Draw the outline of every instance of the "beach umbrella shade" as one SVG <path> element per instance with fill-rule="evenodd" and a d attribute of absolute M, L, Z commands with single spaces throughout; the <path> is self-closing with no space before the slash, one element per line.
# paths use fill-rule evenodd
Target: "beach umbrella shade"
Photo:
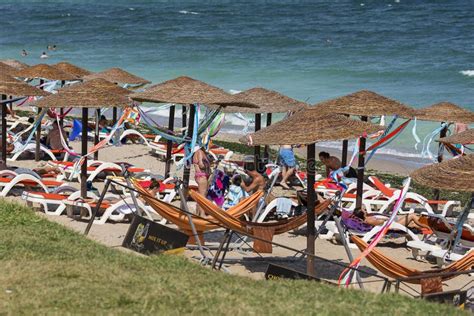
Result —
<path fill-rule="evenodd" d="M 18 70 L 20 70 L 29 67 L 29 65 L 27 64 L 14 59 L 2 59 L 4 60 L 0 60 L 0 63 L 2 63 L 12 67 Z"/>
<path fill-rule="evenodd" d="M 446 144 L 458 144 L 465 145 L 474 144 L 474 129 L 469 129 L 460 133 L 438 139 L 437 141 Z"/>
<path fill-rule="evenodd" d="M 1 149 L 2 167 L 5 168 L 7 159 L 7 142 L 6 119 L 7 103 L 13 100 L 7 100 L 7 96 L 44 96 L 49 95 L 49 93 L 36 88 L 31 86 L 8 75 L 4 73 L 0 73 L 0 82 L 1 108 L 1 126 L 2 136 L 1 143 L 2 147 Z"/>
<path fill-rule="evenodd" d="M 109 81 L 116 84 L 127 85 L 134 85 L 135 87 L 140 86 L 151 83 L 149 80 L 142 78 L 124 70 L 120 68 L 115 67 L 100 72 L 84 76 L 84 80 L 89 80 L 97 78 L 101 78 Z M 115 125 L 117 118 L 117 108 L 113 106 L 113 116 L 112 120 Z"/>
<path fill-rule="evenodd" d="M 232 95 L 232 103 L 222 103 L 222 105 L 227 105 L 225 111 L 229 113 L 234 113 L 238 112 L 245 113 L 255 113 L 255 132 L 261 129 L 261 117 L 263 113 L 267 113 L 266 120 L 266 125 L 267 127 L 271 125 L 272 117 L 272 113 L 277 113 L 296 112 L 306 108 L 309 106 L 307 103 L 291 98 L 278 92 L 260 87 L 257 87 Z M 255 161 L 260 166 L 260 146 L 255 146 L 254 149 Z M 264 153 L 264 159 L 268 161 L 269 151 L 268 146 L 265 146 Z M 252 108 L 243 106 L 239 106 L 239 102 L 243 102 L 244 104 L 253 104 L 258 107 Z"/>
<path fill-rule="evenodd" d="M 85 158 L 81 170 L 81 196 L 86 198 L 87 192 L 86 186 L 87 172 L 87 159 L 86 155 L 88 150 L 87 145 L 88 108 L 98 108 L 115 106 L 120 107 L 130 106 L 132 103 L 128 96 L 130 91 L 120 87 L 104 79 L 94 79 L 89 81 L 69 86 L 59 90 L 57 94 L 51 95 L 40 100 L 35 104 L 40 108 L 48 108 L 67 107 L 82 108 L 82 154 Z"/>
<path fill-rule="evenodd" d="M 181 76 L 176 78 L 148 87 L 142 92 L 133 93 L 130 97 L 136 101 L 143 102 L 179 104 L 183 106 L 183 114 L 184 112 L 184 106 L 190 106 L 190 113 L 188 129 L 188 136 L 192 138 L 192 132 L 194 125 L 194 119 L 195 109 L 194 104 L 203 104 L 210 108 L 215 110 L 219 109 L 225 111 L 225 106 L 218 105 L 219 102 L 229 101 L 233 98 L 223 90 L 199 80 L 194 79 L 186 76 Z M 167 159 L 166 157 L 167 165 L 166 170 L 169 171 L 171 160 L 171 142 L 168 140 Z M 189 169 L 184 167 L 183 182 L 186 187 L 189 182 Z M 173 117 L 170 111 L 170 118 L 169 125 L 171 131 L 172 127 L 171 117 L 174 121 L 174 105 L 170 109 L 173 113 Z M 257 107 L 250 104 L 247 105 L 243 104 L 243 106 Z M 184 116 L 182 121 L 185 122 Z"/>
<path fill-rule="evenodd" d="M 52 66 L 64 72 L 74 75 L 79 78 L 83 78 L 85 76 L 90 75 L 93 73 L 90 71 L 68 62 L 60 62 L 55 64 Z"/>
<path fill-rule="evenodd" d="M 418 120 L 431 121 L 436 122 L 459 123 L 471 124 L 474 123 L 474 112 L 459 106 L 453 103 L 449 102 L 440 102 L 427 107 L 416 110 L 415 115 Z"/>
<path fill-rule="evenodd" d="M 33 66 L 32 66 L 19 70 L 15 73 L 15 77 L 26 78 L 31 79 L 54 80 L 60 80 L 69 81 L 78 80 L 79 78 L 75 75 L 65 72 L 57 68 L 50 65 L 44 64 L 38 64 Z"/>
<path fill-rule="evenodd" d="M 369 117 L 373 117 L 387 115 L 413 119 L 415 113 L 414 109 L 398 101 L 386 97 L 371 91 L 366 90 L 362 90 L 357 92 L 337 98 L 321 102 L 314 106 L 322 113 L 334 113 L 360 116 L 362 121 L 367 121 Z M 359 144 L 358 169 L 358 178 L 357 191 L 356 208 L 360 208 L 362 204 L 362 194 L 364 175 L 365 156 L 364 156 L 366 141 L 365 137 L 361 137 Z M 348 143 L 346 139 L 343 143 L 342 162 L 344 167 L 347 162 L 347 151 Z"/>
<path fill-rule="evenodd" d="M 410 174 L 414 181 L 422 185 L 442 190 L 457 191 L 470 192 L 474 193 L 474 154 L 470 154 L 465 156 L 426 166 L 416 170 Z"/>
<path fill-rule="evenodd" d="M 459 216 L 456 222 L 456 236 L 454 240 L 450 240 L 452 246 L 457 244 L 462 233 L 462 228 L 464 223 L 468 218 L 469 214 L 474 207 L 474 154 L 469 154 L 471 155 L 462 156 L 446 161 L 426 166 L 416 170 L 410 175 L 414 181 L 422 185 L 434 188 L 438 190 L 459 191 L 471 193 L 471 199 Z"/>
<path fill-rule="evenodd" d="M 382 127 L 366 122 L 349 119 L 343 115 L 331 114 L 321 114 L 319 110 L 315 108 L 311 108 L 303 110 L 288 118 L 240 139 L 240 141 L 249 145 L 273 145 L 302 144 L 307 145 L 307 236 L 307 250 L 310 254 L 314 254 L 315 222 L 314 208 L 315 204 L 315 192 L 314 188 L 315 178 L 315 143 L 323 141 L 331 141 L 354 138 L 358 137 L 367 133 L 373 133 L 379 131 Z M 314 264 L 313 257 L 308 256 L 307 269 L 308 274 L 314 275 Z"/>
<path fill-rule="evenodd" d="M 15 75 L 16 77 L 32 79 L 40 79 L 40 85 L 44 84 L 44 80 L 54 80 L 69 81 L 78 80 L 79 78 L 75 75 L 65 72 L 55 67 L 45 64 L 36 64 L 38 65 L 31 66 L 18 71 L 17 71 Z M 41 133 L 41 126 L 39 126 L 37 130 L 36 137 L 36 143 L 35 160 L 39 162 L 40 150 L 39 152 Z"/>
<path fill-rule="evenodd" d="M 13 76 L 15 76 L 18 70 L 18 69 L 15 68 L 5 63 L 1 62 L 0 63 L 0 74 L 8 75 Z"/>
<path fill-rule="evenodd" d="M 120 68 L 115 67 L 99 72 L 87 75 L 83 79 L 88 80 L 99 78 L 104 79 L 113 83 L 120 84 L 138 85 L 142 85 L 151 83 L 150 81 L 135 75 Z"/>
<path fill-rule="evenodd" d="M 415 114 L 417 119 L 420 120 L 437 122 L 446 123 L 460 123 L 469 124 L 474 123 L 474 112 L 470 111 L 455 104 L 450 102 L 440 102 L 424 108 L 417 110 Z M 438 162 L 443 161 L 443 152 L 444 146 L 442 142 L 438 148 L 438 156 L 437 158 Z M 444 128 L 441 129 L 439 134 L 440 138 L 444 138 L 448 131 L 448 125 L 446 124 Z M 439 199 L 439 191 L 435 189 L 434 196 L 435 199 Z"/>

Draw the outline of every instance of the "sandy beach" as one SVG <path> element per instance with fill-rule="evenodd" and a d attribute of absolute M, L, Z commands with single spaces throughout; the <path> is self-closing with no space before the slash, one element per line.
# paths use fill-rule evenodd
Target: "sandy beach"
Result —
<path fill-rule="evenodd" d="M 244 244 L 239 248 L 232 249 L 227 255 L 224 268 L 227 272 L 262 280 L 268 263 L 274 263 L 305 272 L 305 261 L 301 259 L 296 259 L 291 251 L 278 247 L 273 247 L 273 253 L 261 256 L 252 252 L 248 245 Z M 142 144 L 128 144 L 117 147 L 109 146 L 100 151 L 99 160 L 119 162 L 125 161 L 134 165 L 146 167 L 156 174 L 164 174 L 164 162 L 149 153 L 148 148 Z M 379 244 L 378 249 L 403 264 L 419 270 L 428 270 L 434 268 L 434 263 L 425 260 L 417 261 L 413 259 L 411 252 L 405 245 L 405 237 L 394 235 L 386 238 Z M 129 225 L 128 223 L 115 223 L 109 222 L 103 225 L 93 225 L 88 237 L 98 242 L 114 248 L 124 250 L 121 246 Z M 334 240 L 316 239 L 316 255 L 326 259 L 332 260 L 342 263 L 350 263 L 343 246 Z M 305 249 L 306 243 L 303 226 L 299 230 L 275 236 L 274 241 L 301 250 Z M 315 266 L 317 276 L 330 281 L 336 283 L 342 268 L 338 266 L 316 259 Z M 79 232 L 84 232 L 87 222 L 74 220 L 65 216 L 51 216 L 42 214 L 47 218 Z M 217 230 L 206 234 L 205 238 L 211 248 L 206 254 L 210 259 L 215 252 L 215 246 L 221 241 L 223 230 Z M 380 291 L 383 283 L 374 276 L 364 275 L 362 279 L 370 282 L 364 285 L 366 289 L 376 292 Z M 455 288 L 463 285 L 470 279 L 467 275 L 448 281 L 444 289 Z M 392 171 L 398 169 L 390 166 L 381 159 L 374 160 L 374 168 L 379 164 L 383 171 Z M 31 160 L 23 160 L 10 163 L 12 165 L 33 168 L 37 163 Z M 185 256 L 197 263 L 196 258 L 200 257 L 198 250 L 185 250 Z M 365 271 L 381 275 L 371 264 L 364 260 L 361 266 Z M 283 191 L 277 186 L 273 192 L 275 196 L 289 195 L 288 191 Z M 222 135 L 218 139 L 234 140 L 236 136 Z M 78 150 L 79 142 L 73 142 L 72 146 Z M 352 249 L 353 256 L 357 256 L 360 251 Z M 93 185 L 101 189 L 102 183 L 97 182 Z M 195 208 L 194 202 L 189 203 L 191 210 Z M 177 175 L 181 176 L 182 171 L 177 171 Z M 173 203 L 179 206 L 179 200 Z M 17 196 L 14 200 L 21 201 Z M 398 165 L 404 165 L 401 160 Z M 77 188 L 79 183 L 73 183 Z M 413 294 L 409 289 L 404 289 Z M 235 158 L 239 158 L 238 154 Z"/>

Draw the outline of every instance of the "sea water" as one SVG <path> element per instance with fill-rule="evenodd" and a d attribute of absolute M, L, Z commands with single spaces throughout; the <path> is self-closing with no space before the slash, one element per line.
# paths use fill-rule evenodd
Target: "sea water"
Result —
<path fill-rule="evenodd" d="M 113 0 L 91 1 L 18 1 L 1 0 L 2 21 L 0 28 L 0 58 L 15 58 L 30 64 L 42 62 L 53 63 L 66 60 L 97 72 L 109 67 L 121 67 L 156 83 L 182 75 L 188 75 L 231 91 L 239 91 L 258 86 L 276 90 L 311 104 L 364 89 L 369 89 L 415 107 L 420 107 L 443 101 L 450 101 L 473 110 L 474 74 L 474 0 L 435 1 L 431 0 L 400 0 L 262 1 L 129 1 Z M 391 154 L 419 155 L 409 128 L 388 147 Z M 421 139 L 439 124 L 418 123 Z M 44 50 L 50 55 L 49 59 L 38 59 Z M 57 45 L 57 51 L 46 51 L 47 45 Z M 237 125 L 243 125 L 236 117 L 227 117 Z M 19 55 L 23 48 L 30 54 L 26 58 Z M 242 127 L 228 126 L 227 130 L 240 131 Z"/>

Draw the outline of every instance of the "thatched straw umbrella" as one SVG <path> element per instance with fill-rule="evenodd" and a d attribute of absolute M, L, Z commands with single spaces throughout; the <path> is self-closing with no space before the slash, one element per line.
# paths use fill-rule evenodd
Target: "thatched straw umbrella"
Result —
<path fill-rule="evenodd" d="M 225 110 L 226 112 L 233 113 L 237 112 L 246 113 L 255 113 L 255 132 L 261 129 L 261 117 L 263 113 L 267 113 L 266 122 L 267 127 L 271 125 L 272 113 L 296 112 L 308 107 L 309 105 L 305 103 L 287 96 L 275 91 L 259 87 L 255 87 L 236 94 L 232 96 L 232 100 L 236 103 L 243 102 L 247 104 L 253 104 L 257 106 L 256 108 L 243 107 L 239 106 L 232 106 L 232 104 L 221 103 L 224 105 L 228 105 Z M 255 146 L 254 149 L 256 167 L 260 165 L 260 146 Z M 268 159 L 269 154 L 268 146 L 265 146 L 264 153 L 264 160 Z"/>
<path fill-rule="evenodd" d="M 442 162 L 426 166 L 416 170 L 410 175 L 414 181 L 420 184 L 441 190 L 472 192 L 474 193 L 474 154 L 470 154 L 468 155 Z"/>
<path fill-rule="evenodd" d="M 45 79 L 48 80 L 56 80 L 67 81 L 78 80 L 79 78 L 72 74 L 67 73 L 55 67 L 45 64 L 39 64 L 22 69 L 16 72 L 15 77 L 25 78 L 32 79 L 40 79 L 40 85 L 43 84 Z M 39 162 L 40 153 L 40 149 L 41 127 L 38 127 L 36 135 L 36 143 L 35 160 Z"/>
<path fill-rule="evenodd" d="M 131 102 L 127 95 L 131 92 L 103 79 L 94 79 L 86 82 L 73 85 L 59 90 L 58 93 L 44 98 L 35 104 L 40 108 L 67 107 L 82 108 L 82 155 L 86 157 L 81 169 L 81 196 L 86 198 L 87 160 L 86 154 L 88 150 L 87 145 L 88 108 L 97 108 L 115 106 L 124 107 L 130 105 Z"/>
<path fill-rule="evenodd" d="M 86 69 L 80 67 L 65 61 L 54 64 L 53 66 L 64 72 L 74 75 L 79 78 L 83 78 L 85 76 L 90 75 L 93 73 L 92 72 Z"/>
<path fill-rule="evenodd" d="M 15 74 L 19 70 L 5 63 L 1 62 L 0 63 L 0 74 L 10 75 L 11 76 L 15 76 Z"/>
<path fill-rule="evenodd" d="M 50 65 L 44 64 L 39 64 L 27 67 L 23 69 L 16 72 L 15 77 L 18 77 L 32 79 L 60 80 L 64 80 L 69 81 L 76 80 L 80 79 L 76 75 L 70 74 Z"/>
<path fill-rule="evenodd" d="M 462 191 L 471 193 L 471 200 L 459 217 L 460 223 L 459 221 L 460 226 L 468 217 L 469 212 L 474 208 L 474 154 L 468 154 L 470 155 L 463 156 L 439 163 L 423 167 L 414 171 L 410 176 L 412 177 L 414 181 L 420 184 L 434 188 L 437 190 Z"/>
<path fill-rule="evenodd" d="M 346 139 L 358 137 L 366 133 L 371 133 L 379 131 L 381 127 L 367 122 L 363 122 L 350 119 L 342 115 L 332 114 L 327 115 L 323 114 L 315 107 L 300 111 L 291 117 L 241 139 L 241 141 L 250 145 L 271 145 L 302 144 L 307 145 L 307 250 L 310 254 L 314 254 L 315 222 L 314 210 L 315 202 L 315 192 L 314 188 L 315 180 L 315 142 L 330 141 Z M 314 275 L 314 262 L 313 257 L 308 256 L 308 261 L 307 270 L 308 274 Z"/>
<path fill-rule="evenodd" d="M 2 135 L 1 144 L 1 152 L 2 168 L 6 168 L 7 156 L 7 136 L 6 121 L 7 103 L 12 101 L 6 101 L 7 96 L 45 96 L 49 94 L 48 92 L 38 89 L 16 79 L 12 77 L 2 73 L 0 76 L 0 83 L 1 107 L 1 131 Z"/>
<path fill-rule="evenodd" d="M 142 78 L 124 70 L 120 68 L 114 67 L 116 68 L 110 68 L 106 70 L 92 74 L 87 75 L 83 78 L 86 80 L 89 80 L 97 78 L 101 78 L 109 81 L 116 84 L 124 85 L 128 85 L 141 86 L 151 83 L 149 80 Z M 117 108 L 113 106 L 112 113 L 112 123 L 115 124 L 117 120 Z M 99 116 L 97 111 L 95 115 Z M 97 122 L 99 118 L 96 118 Z M 98 137 L 96 136 L 96 142 Z"/>
<path fill-rule="evenodd" d="M 456 123 L 454 122 L 469 124 L 474 123 L 474 112 L 471 111 L 450 102 L 440 102 L 424 108 L 417 110 L 415 114 L 416 118 L 420 120 L 439 122 Z"/>
<path fill-rule="evenodd" d="M 76 76 L 81 79 L 85 76 L 93 73 L 90 71 L 65 61 L 54 64 L 53 66 L 65 72 Z M 60 119 L 60 125 L 62 128 L 63 124 L 63 108 L 61 108 L 60 111 L 61 118 Z M 65 82 L 64 79 L 61 83 L 62 87 L 64 87 Z"/>
<path fill-rule="evenodd" d="M 360 116 L 362 121 L 367 121 L 369 117 L 388 115 L 395 115 L 406 118 L 412 118 L 415 112 L 412 108 L 397 101 L 378 94 L 373 91 L 362 90 L 357 92 L 341 97 L 316 104 L 315 107 L 322 113 L 334 113 Z M 356 208 L 360 208 L 362 204 L 362 193 L 364 177 L 364 171 L 365 159 L 364 155 L 366 143 L 365 137 L 361 137 L 360 141 L 358 161 L 358 180 L 357 191 Z M 346 139 L 343 143 L 343 152 L 342 163 L 344 167 L 347 162 L 347 149 L 348 143 Z"/>
<path fill-rule="evenodd" d="M 119 84 L 142 85 L 151 83 L 150 81 L 143 78 L 137 76 L 120 68 L 111 68 L 106 70 L 85 76 L 84 80 L 89 80 L 93 79 L 100 78 L 107 80 L 113 83 Z"/>
<path fill-rule="evenodd" d="M 437 122 L 444 123 L 462 123 L 469 124 L 474 123 L 474 112 L 470 111 L 455 104 L 450 102 L 440 102 L 424 108 L 417 110 L 415 114 L 417 119 L 421 120 Z M 438 148 L 438 154 L 437 158 L 438 162 L 443 161 L 443 157 L 444 145 L 440 144 Z M 448 129 L 448 124 L 440 131 L 440 139 L 446 136 Z M 436 189 L 434 192 L 434 198 L 439 200 L 439 190 Z"/>
<path fill-rule="evenodd" d="M 460 133 L 438 139 L 437 141 L 446 144 L 458 144 L 465 145 L 474 144 L 474 129 L 469 129 Z"/>
<path fill-rule="evenodd" d="M 149 87 L 143 92 L 135 93 L 130 96 L 133 100 L 141 102 L 164 103 L 171 103 L 168 126 L 169 131 L 173 131 L 174 127 L 174 122 L 175 104 L 181 104 L 184 112 L 184 106 L 190 106 L 189 114 L 188 137 L 192 137 L 193 129 L 194 128 L 195 104 L 203 104 L 212 109 L 219 109 L 222 107 L 215 103 L 228 100 L 231 96 L 221 89 L 198 80 L 185 76 L 181 76 L 174 79 L 163 82 Z M 165 176 L 169 176 L 170 172 L 172 142 L 168 140 L 167 152 L 166 159 Z M 184 186 L 187 186 L 189 182 L 189 169 L 185 167 L 183 177 Z M 186 120 L 183 115 L 183 128 L 185 125 Z"/>
<path fill-rule="evenodd" d="M 27 64 L 14 59 L 3 59 L 5 60 L 0 60 L 0 63 L 2 63 L 12 67 L 18 70 L 20 70 L 29 67 L 29 65 Z"/>

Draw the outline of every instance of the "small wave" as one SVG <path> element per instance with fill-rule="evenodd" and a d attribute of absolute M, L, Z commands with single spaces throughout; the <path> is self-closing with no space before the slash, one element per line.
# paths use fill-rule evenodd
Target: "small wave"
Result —
<path fill-rule="evenodd" d="M 128 9 L 128 10 L 133 11 L 136 9 L 132 7 L 131 7 L 129 8 Z"/>
<path fill-rule="evenodd" d="M 241 92 L 243 91 L 231 89 L 229 91 L 230 94 L 236 94 Z"/>
<path fill-rule="evenodd" d="M 473 77 L 474 75 L 474 70 L 463 70 L 459 72 L 461 73 L 461 74 L 469 77 Z"/>
<path fill-rule="evenodd" d="M 180 10 L 179 13 L 184 14 L 198 15 L 200 13 L 192 11 Z"/>

